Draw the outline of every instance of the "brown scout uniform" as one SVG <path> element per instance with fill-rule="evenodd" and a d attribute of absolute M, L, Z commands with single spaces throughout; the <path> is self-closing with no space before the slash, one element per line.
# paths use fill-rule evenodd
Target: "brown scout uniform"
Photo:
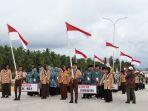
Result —
<path fill-rule="evenodd" d="M 21 89 L 22 83 L 24 78 L 23 71 L 17 71 L 17 73 L 15 77 L 15 88 L 14 86 L 15 94 L 15 99 L 20 99 L 21 93 Z M 19 89 L 19 94 L 17 98 L 17 95 L 17 89 Z"/>
<path fill-rule="evenodd" d="M 8 97 L 10 94 L 9 90 L 10 88 L 11 81 L 12 79 L 11 70 L 7 70 L 3 69 L 1 72 L 0 76 L 1 80 L 0 79 L 2 86 L 2 97 Z"/>
<path fill-rule="evenodd" d="M 125 94 L 126 90 L 126 74 L 121 73 L 120 78 L 120 84 L 122 92 L 122 94 Z"/>
<path fill-rule="evenodd" d="M 73 89 L 75 93 L 75 101 L 77 104 L 78 96 L 78 80 L 77 80 L 81 75 L 81 74 L 80 70 L 76 69 L 74 70 L 73 71 L 73 76 L 71 72 L 70 77 L 70 89 L 71 97 L 71 101 L 69 102 L 73 102 Z"/>
<path fill-rule="evenodd" d="M 69 77 L 67 69 L 66 71 L 60 71 L 58 78 L 58 82 L 60 86 L 61 99 L 66 99 L 67 97 L 67 85 L 69 82 L 68 83 L 69 79 L 68 77 Z"/>
<path fill-rule="evenodd" d="M 43 99 L 47 99 L 45 98 L 49 96 L 49 83 L 51 74 L 49 70 L 47 70 L 43 69 L 40 74 L 41 90 L 41 98 Z"/>

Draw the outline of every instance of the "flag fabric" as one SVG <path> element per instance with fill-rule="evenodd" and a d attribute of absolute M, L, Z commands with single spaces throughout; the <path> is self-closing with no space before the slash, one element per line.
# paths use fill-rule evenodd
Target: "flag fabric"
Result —
<path fill-rule="evenodd" d="M 81 55 L 81 56 L 85 59 L 89 58 L 82 52 L 76 49 L 75 50 L 75 54 Z"/>
<path fill-rule="evenodd" d="M 106 42 L 106 47 L 111 47 L 116 49 L 120 48 L 108 42 Z"/>
<path fill-rule="evenodd" d="M 132 59 L 132 64 L 135 65 L 139 66 L 141 63 L 141 61 L 134 59 Z"/>
<path fill-rule="evenodd" d="M 91 35 L 90 33 L 83 30 L 72 25 L 66 22 L 65 25 L 66 23 L 67 31 L 76 31 L 80 32 L 84 34 L 88 37 L 92 36 Z"/>
<path fill-rule="evenodd" d="M 97 59 L 99 62 L 104 63 L 104 61 L 100 58 L 98 56 L 94 55 L 94 59 Z"/>
<path fill-rule="evenodd" d="M 21 40 L 22 46 L 23 44 L 24 49 L 26 49 L 28 44 L 27 40 L 25 40 L 23 36 L 14 28 L 8 24 L 7 25 L 8 29 L 8 33 L 13 33 L 18 34 L 14 37 L 16 38 L 10 37 L 11 40 Z M 17 35 L 18 35 L 18 36 L 17 37 Z"/>
<path fill-rule="evenodd" d="M 130 56 L 120 51 L 120 56 L 123 56 L 128 58 L 132 60 L 133 58 Z"/>

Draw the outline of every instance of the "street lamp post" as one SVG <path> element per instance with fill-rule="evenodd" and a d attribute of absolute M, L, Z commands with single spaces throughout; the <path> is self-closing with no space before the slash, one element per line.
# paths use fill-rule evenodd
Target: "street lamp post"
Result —
<path fill-rule="evenodd" d="M 103 19 L 110 21 L 113 25 L 113 42 L 112 42 L 114 46 L 115 42 L 115 38 L 116 30 L 116 26 L 118 22 L 124 19 L 127 19 L 129 17 L 125 17 L 119 18 L 114 21 L 113 20 L 109 18 L 104 18 L 103 16 Z M 113 52 L 113 70 L 114 68 L 114 50 Z"/>

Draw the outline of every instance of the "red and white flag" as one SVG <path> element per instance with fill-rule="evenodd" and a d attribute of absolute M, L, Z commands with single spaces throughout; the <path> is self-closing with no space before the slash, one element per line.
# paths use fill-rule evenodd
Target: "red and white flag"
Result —
<path fill-rule="evenodd" d="M 82 52 L 76 49 L 75 50 L 75 54 L 81 55 L 84 59 L 87 59 L 88 58 L 87 55 L 86 55 Z"/>
<path fill-rule="evenodd" d="M 132 57 L 132 64 L 135 65 L 139 66 L 141 63 L 142 62 L 136 59 L 133 59 Z"/>
<path fill-rule="evenodd" d="M 8 29 L 8 33 L 11 34 L 10 39 L 13 40 L 20 40 L 24 48 L 25 49 L 26 49 L 28 44 L 27 40 L 24 39 L 24 38 L 18 31 L 8 24 L 7 25 Z"/>
<path fill-rule="evenodd" d="M 108 42 L 106 42 L 106 47 L 111 47 L 116 49 L 120 48 Z"/>
<path fill-rule="evenodd" d="M 120 51 L 120 59 L 127 60 L 131 62 L 133 58 L 131 58 L 133 57 Z"/>
<path fill-rule="evenodd" d="M 94 61 L 96 59 L 100 62 L 104 64 L 104 61 L 100 58 L 98 56 L 94 55 Z"/>
<path fill-rule="evenodd" d="M 88 37 L 92 36 L 91 35 L 90 33 L 79 28 L 77 28 L 77 27 L 70 24 L 66 22 L 65 24 L 66 24 L 67 31 L 77 31 L 81 33 L 82 33 Z"/>

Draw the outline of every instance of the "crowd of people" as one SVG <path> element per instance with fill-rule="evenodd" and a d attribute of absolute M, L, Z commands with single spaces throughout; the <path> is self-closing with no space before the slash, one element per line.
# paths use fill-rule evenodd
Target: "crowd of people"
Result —
<path fill-rule="evenodd" d="M 95 85 L 97 90 L 97 93 L 93 94 L 87 93 L 83 94 L 82 100 L 83 99 L 91 99 L 92 97 L 99 98 L 103 100 L 105 100 L 105 102 L 109 102 L 113 101 L 113 97 L 112 95 L 113 91 L 122 91 L 122 94 L 127 94 L 127 99 L 126 103 L 130 103 L 132 101 L 133 105 L 134 103 L 135 105 L 136 101 L 135 91 L 145 89 L 145 75 L 141 72 L 136 70 L 132 67 L 124 68 L 122 71 L 118 72 L 119 71 L 114 72 L 110 67 L 102 67 L 98 65 L 94 66 L 90 64 L 86 70 L 82 72 L 77 68 L 77 64 L 74 63 L 72 67 L 69 67 L 63 66 L 60 68 L 53 68 L 49 67 L 46 63 L 43 67 L 36 67 L 32 64 L 31 70 L 27 72 L 25 72 L 21 66 L 18 69 L 15 73 L 15 77 L 14 88 L 15 96 L 14 100 L 20 100 L 21 94 L 21 87 L 23 82 L 32 83 L 38 83 L 40 87 L 40 93 L 36 92 L 28 92 L 28 95 L 40 95 L 42 99 L 46 99 L 48 96 L 61 95 L 61 99 L 59 100 L 66 100 L 68 97 L 68 91 L 70 94 L 70 102 L 68 103 L 78 102 L 78 86 L 79 84 L 88 85 Z M 11 70 L 10 70 L 8 65 L 6 65 L 1 69 L 0 76 L 0 80 L 2 92 L 2 98 L 9 98 L 10 95 L 11 97 L 12 76 Z M 116 85 L 117 87 L 116 89 L 112 86 Z M 75 100 L 73 96 L 73 95 L 75 95 Z"/>

